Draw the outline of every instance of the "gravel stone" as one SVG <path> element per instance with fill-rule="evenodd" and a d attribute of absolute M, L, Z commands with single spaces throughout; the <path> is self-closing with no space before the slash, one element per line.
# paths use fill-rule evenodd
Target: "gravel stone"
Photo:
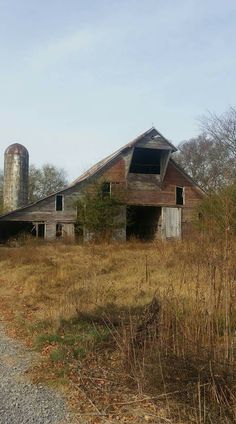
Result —
<path fill-rule="evenodd" d="M 21 343 L 10 338 L 4 333 L 4 326 L 0 323 L 0 424 L 71 424 L 75 422 L 67 409 L 65 398 L 54 390 L 40 384 L 34 384 L 30 382 L 25 374 L 35 359 L 37 355 L 24 347 Z"/>

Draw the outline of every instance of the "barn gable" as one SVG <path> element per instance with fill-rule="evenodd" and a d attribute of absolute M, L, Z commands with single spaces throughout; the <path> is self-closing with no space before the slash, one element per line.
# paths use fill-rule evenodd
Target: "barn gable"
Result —
<path fill-rule="evenodd" d="M 144 148 L 168 151 L 172 153 L 178 150 L 153 127 L 147 131 L 136 138 L 132 141 L 110 155 L 93 166 L 72 183 L 72 185 L 85 180 L 90 177 L 95 177 L 102 169 L 102 172 L 115 163 L 122 157 L 128 158 L 128 160 L 131 160 L 131 156 L 135 148 Z M 128 172 L 128 169 L 125 170 Z"/>

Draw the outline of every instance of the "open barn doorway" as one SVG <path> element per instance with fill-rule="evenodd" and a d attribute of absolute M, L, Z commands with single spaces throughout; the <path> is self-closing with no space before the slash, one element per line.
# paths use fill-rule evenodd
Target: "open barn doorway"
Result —
<path fill-rule="evenodd" d="M 6 242 L 11 239 L 18 238 L 27 235 L 31 236 L 35 236 L 36 235 L 35 231 L 35 227 L 33 223 L 31 222 L 2 221 L 1 223 L 0 221 L 0 243 L 2 243 Z"/>
<path fill-rule="evenodd" d="M 158 230 L 158 226 L 161 215 L 161 207 L 145 206 L 132 206 L 127 206 L 127 220 L 126 235 L 127 239 L 134 237 L 144 241 L 150 241 L 155 239 L 157 235 Z"/>

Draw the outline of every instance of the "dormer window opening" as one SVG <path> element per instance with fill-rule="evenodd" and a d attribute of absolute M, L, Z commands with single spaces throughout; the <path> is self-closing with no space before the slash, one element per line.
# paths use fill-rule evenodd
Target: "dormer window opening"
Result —
<path fill-rule="evenodd" d="M 162 151 L 158 149 L 143 148 L 135 147 L 134 150 L 130 167 L 130 173 L 141 174 L 155 174 L 160 175 L 161 169 L 161 159 Z"/>

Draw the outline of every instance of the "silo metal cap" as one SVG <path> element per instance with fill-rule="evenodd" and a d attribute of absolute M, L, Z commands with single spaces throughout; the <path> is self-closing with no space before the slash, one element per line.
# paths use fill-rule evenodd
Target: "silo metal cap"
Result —
<path fill-rule="evenodd" d="M 5 155 L 12 154 L 24 155 L 28 155 L 28 150 L 22 145 L 18 143 L 15 143 L 11 145 L 5 150 Z"/>

